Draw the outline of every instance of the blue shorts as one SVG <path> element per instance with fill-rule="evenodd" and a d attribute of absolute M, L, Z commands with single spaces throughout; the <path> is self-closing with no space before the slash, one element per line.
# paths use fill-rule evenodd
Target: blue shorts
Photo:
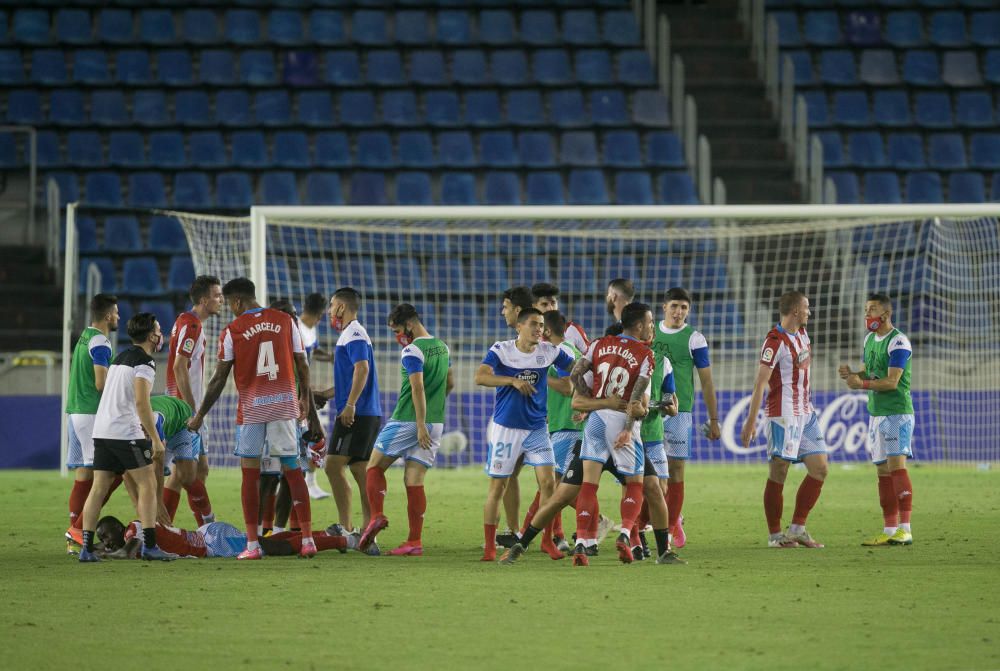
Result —
<path fill-rule="evenodd" d="M 663 442 L 644 442 L 643 447 L 646 461 L 652 465 L 656 475 L 661 480 L 668 479 L 669 475 L 669 471 L 667 457 L 668 456 Z"/>
<path fill-rule="evenodd" d="M 390 457 L 397 458 L 402 458 L 406 461 L 414 461 L 430 469 L 434 466 L 436 455 L 439 450 L 444 427 L 443 423 L 428 424 L 432 446 L 428 449 L 422 448 L 419 444 L 417 438 L 417 424 L 413 422 L 406 422 L 394 420 L 389 420 L 381 430 L 374 444 L 374 449 Z"/>
<path fill-rule="evenodd" d="M 609 410 L 598 410 L 589 415 L 584 426 L 581 453 L 581 459 L 605 463 L 609 458 L 613 459 L 617 471 L 625 477 L 644 474 L 644 452 L 643 445 L 639 437 L 639 421 L 634 424 L 631 442 L 623 447 L 616 449 L 614 445 L 619 434 L 626 425 L 626 413 Z"/>
<path fill-rule="evenodd" d="M 551 432 L 550 437 L 554 454 L 555 466 L 555 472 L 560 475 L 564 474 L 573 458 L 573 450 L 574 446 L 581 438 L 581 432 L 573 430 Z"/>
<path fill-rule="evenodd" d="M 200 433 L 194 433 L 193 442 L 194 443 L 197 457 L 203 456 L 207 456 L 208 453 L 201 436 Z"/>
<path fill-rule="evenodd" d="M 679 412 L 676 416 L 666 417 L 663 422 L 666 456 L 675 459 L 689 459 L 693 428 L 693 416 L 691 412 Z"/>
<path fill-rule="evenodd" d="M 915 421 L 914 415 L 910 414 L 870 417 L 869 421 L 868 436 L 866 446 L 869 452 L 873 463 L 877 465 L 887 462 L 889 457 L 900 456 L 912 457 L 912 437 Z"/>
<path fill-rule="evenodd" d="M 809 415 L 781 417 L 770 417 L 766 419 L 765 431 L 768 441 L 768 451 L 769 457 L 778 458 L 795 463 L 801 462 L 804 457 L 816 454 L 826 454 L 827 450 L 816 412 Z"/>
<path fill-rule="evenodd" d="M 182 429 L 169 439 L 165 445 L 166 453 L 164 461 L 173 460 L 173 461 L 194 460 L 198 459 L 199 453 L 200 437 L 196 434 L 186 429 Z"/>

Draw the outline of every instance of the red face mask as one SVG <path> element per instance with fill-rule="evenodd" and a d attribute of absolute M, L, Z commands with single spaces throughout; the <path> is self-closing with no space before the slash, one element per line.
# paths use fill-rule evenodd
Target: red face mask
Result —
<path fill-rule="evenodd" d="M 397 333 L 395 337 L 400 346 L 405 348 L 410 345 L 413 341 L 412 335 L 405 331 Z"/>
<path fill-rule="evenodd" d="M 871 332 L 875 332 L 882 327 L 882 322 L 881 317 L 866 317 L 865 320 L 866 329 Z"/>
<path fill-rule="evenodd" d="M 339 332 L 343 331 L 345 325 L 342 317 L 338 317 L 331 314 L 329 320 L 329 322 L 332 328 Z"/>

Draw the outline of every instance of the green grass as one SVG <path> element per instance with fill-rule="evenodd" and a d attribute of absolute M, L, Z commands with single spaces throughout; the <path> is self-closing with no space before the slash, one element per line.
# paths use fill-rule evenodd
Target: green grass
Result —
<path fill-rule="evenodd" d="M 481 508 L 487 481 L 479 470 L 435 471 L 429 475 L 424 558 L 371 558 L 356 554 L 323 553 L 311 562 L 276 557 L 250 564 L 228 559 L 187 560 L 166 564 L 127 562 L 81 565 L 64 554 L 65 502 L 70 483 L 49 472 L 0 472 L 0 509 L 4 510 L 0 562 L 0 626 L 6 645 L 0 669 L 138 665 L 143 669 L 258 668 L 522 668 L 645 669 L 649 668 L 984 669 L 1000 667 L 999 546 L 1000 472 L 925 467 L 912 470 L 916 501 L 914 547 L 863 549 L 858 542 L 881 527 L 874 476 L 870 467 L 834 468 L 808 526 L 827 547 L 822 550 L 767 550 L 761 501 L 765 469 L 699 466 L 689 468 L 685 510 L 689 566 L 618 565 L 610 542 L 587 570 L 531 552 L 520 566 L 480 564 Z M 219 470 L 211 475 L 208 488 L 219 516 L 240 525 L 238 472 Z M 395 546 L 407 533 L 401 472 L 390 471 L 387 513 L 393 525 L 379 537 L 384 547 Z M 607 478 L 602 489 L 602 510 L 617 511 L 616 489 Z M 332 501 L 314 504 L 314 517 L 325 524 L 334 519 Z M 127 519 L 126 498 L 117 494 L 107 511 Z M 785 490 L 788 515 L 801 473 L 794 471 Z M 527 499 L 532 476 L 526 472 L 521 485 Z M 183 501 L 180 522 L 191 524 Z"/>

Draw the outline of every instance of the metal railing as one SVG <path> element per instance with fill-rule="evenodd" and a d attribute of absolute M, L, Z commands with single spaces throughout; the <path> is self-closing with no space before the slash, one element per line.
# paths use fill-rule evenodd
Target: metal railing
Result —
<path fill-rule="evenodd" d="M 47 223 L 46 258 L 48 267 L 54 272 L 54 276 L 58 277 L 61 273 L 62 263 L 60 255 L 60 225 L 62 214 L 60 205 L 61 197 L 59 185 L 53 178 L 46 183 L 46 213 Z"/>

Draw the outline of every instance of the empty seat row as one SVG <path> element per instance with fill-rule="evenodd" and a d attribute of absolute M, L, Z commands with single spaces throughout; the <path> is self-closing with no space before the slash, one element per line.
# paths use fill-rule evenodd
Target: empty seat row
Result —
<path fill-rule="evenodd" d="M 119 253 L 187 254 L 189 248 L 182 226 L 176 218 L 167 216 L 155 216 L 151 219 L 147 236 L 142 236 L 140 223 L 136 217 L 129 215 L 115 215 L 103 218 L 103 236 L 98 237 L 96 220 L 88 216 L 80 216 L 76 218 L 77 232 L 77 245 L 80 253 L 90 253 L 104 251 Z"/>
<path fill-rule="evenodd" d="M 906 127 L 916 125 L 927 128 L 946 128 L 957 126 L 973 128 L 990 127 L 1000 114 L 1000 108 L 995 112 L 993 97 L 987 92 L 957 93 L 954 99 L 947 93 L 927 93 L 910 96 L 904 91 L 888 89 L 875 91 L 871 97 L 864 91 L 839 91 L 834 94 L 830 103 L 826 91 L 806 91 L 802 95 L 807 105 L 809 125 L 814 128 L 822 128 L 832 125 L 862 127 L 874 126 L 893 127 Z"/>
<path fill-rule="evenodd" d="M 348 203 L 374 205 L 394 203 L 415 205 L 438 203 L 452 205 L 499 204 L 607 204 L 613 202 L 625 204 L 651 204 L 658 202 L 677 204 L 699 204 L 692 177 L 686 172 L 666 172 L 653 179 L 649 172 L 617 172 L 610 181 L 601 169 L 570 170 L 567 180 L 557 171 L 535 171 L 522 175 L 515 172 L 490 172 L 483 177 L 482 185 L 472 173 L 447 172 L 441 175 L 436 188 L 430 172 L 396 173 L 394 181 L 382 172 L 353 172 L 350 178 Z M 224 172 L 214 176 L 215 195 L 211 193 L 212 180 L 206 173 L 178 173 L 173 181 L 173 199 L 167 197 L 167 182 L 160 172 L 133 172 L 127 177 L 128 196 L 122 195 L 123 180 L 116 172 L 99 171 L 86 174 L 82 193 L 75 173 L 48 173 L 44 181 L 51 179 L 58 183 L 63 203 L 80 200 L 92 206 L 115 207 L 126 204 L 136 207 L 164 207 L 170 205 L 187 208 L 212 207 L 242 209 L 255 204 L 289 205 L 308 204 L 343 204 L 345 199 L 339 174 L 330 172 L 310 172 L 300 184 L 293 172 L 263 172 L 255 193 L 252 175 L 241 172 Z"/>
<path fill-rule="evenodd" d="M 837 203 L 848 204 L 861 202 L 872 203 L 940 203 L 946 200 L 944 188 L 947 184 L 947 201 L 956 203 L 994 201 L 1000 201 L 1000 173 L 994 173 L 989 196 L 986 190 L 986 178 L 981 172 L 952 172 L 945 180 L 938 172 L 911 172 L 901 179 L 898 173 L 890 171 L 867 172 L 861 180 L 856 172 L 835 171 L 827 173 L 837 187 Z"/>
<path fill-rule="evenodd" d="M 120 45 L 139 43 L 166 45 L 183 42 L 194 44 L 232 43 L 242 45 L 274 44 L 284 46 L 311 44 L 335 45 L 353 42 L 364 45 L 384 45 L 395 41 L 406 44 L 511 44 L 519 42 L 536 45 L 565 43 L 579 45 L 606 44 L 624 46 L 639 45 L 638 26 L 631 11 L 616 10 L 601 12 L 585 9 L 571 9 L 561 12 L 533 8 L 516 14 L 504 9 L 485 9 L 480 12 L 451 9 L 428 12 L 421 10 L 386 11 L 363 9 L 352 12 L 321 9 L 306 13 L 294 10 L 277 10 L 265 13 L 250 9 L 229 9 L 223 14 L 210 9 L 190 8 L 179 14 L 166 9 L 146 9 L 136 12 L 121 8 L 106 8 L 93 13 L 81 8 L 65 8 L 52 13 L 38 9 L 21 9 L 13 12 L 10 41 L 28 44 L 46 44 L 54 41 L 80 45 L 102 42 Z"/>
<path fill-rule="evenodd" d="M 853 132 L 846 135 L 846 143 L 839 133 L 827 131 L 817 134 L 823 145 L 824 164 L 828 167 L 852 166 L 864 168 L 893 168 L 899 170 L 920 170 L 928 167 L 941 170 L 963 170 L 970 168 L 988 170 L 1000 170 L 1000 133 L 987 133 L 975 134 L 969 139 L 967 152 L 965 137 L 956 133 L 937 133 L 924 136 L 918 133 L 892 133 L 885 142 L 881 133 L 874 131 Z"/>
<path fill-rule="evenodd" d="M 836 6 L 847 8 L 870 7 L 875 6 L 887 9 L 912 8 L 938 9 L 956 7 L 962 7 L 976 9 L 991 8 L 995 6 L 995 0 L 833 0 L 767 0 L 766 4 L 769 9 L 774 9 L 788 7 L 799 7 L 805 9 L 824 9 Z"/>
<path fill-rule="evenodd" d="M 302 92 L 297 98 L 298 108 L 293 121 L 292 98 L 286 90 L 270 90 L 253 93 L 243 90 L 223 90 L 211 95 L 204 91 L 180 91 L 173 96 L 174 121 L 170 123 L 168 98 L 160 91 L 142 91 L 130 96 L 119 90 L 96 90 L 89 94 L 75 89 L 56 89 L 47 95 L 34 89 L 13 89 L 6 94 L 7 122 L 30 125 L 85 125 L 118 126 L 132 122 L 141 126 L 177 125 L 188 127 L 217 125 L 228 126 L 278 126 L 296 123 L 312 126 L 336 126 L 334 108 L 339 108 L 339 124 L 353 127 L 374 126 L 532 126 L 552 124 L 563 127 L 597 126 L 669 126 L 667 100 L 656 90 L 641 89 L 629 94 L 617 89 L 599 89 L 586 93 L 579 90 L 558 90 L 544 95 L 536 90 L 514 90 L 504 93 L 491 90 L 475 90 L 461 94 L 437 89 L 419 95 L 409 90 L 387 91 L 379 95 L 366 91 L 346 91 L 334 96 L 325 91 Z M 48 98 L 48 114 L 43 114 L 44 98 Z M 132 100 L 130 115 L 126 100 Z"/>
<path fill-rule="evenodd" d="M 786 11 L 771 12 L 778 26 L 780 44 L 784 47 L 805 45 L 818 46 L 832 46 L 845 43 L 866 45 L 879 43 L 878 36 L 891 45 L 905 47 L 927 44 L 948 48 L 968 46 L 1000 46 L 1000 11 L 943 11 L 931 13 L 925 23 L 923 15 L 915 11 L 887 12 L 883 23 L 880 15 L 869 11 L 853 12 L 846 16 L 842 26 L 841 14 L 833 10 L 807 11 L 802 15 L 796 12 Z"/>
<path fill-rule="evenodd" d="M 166 267 L 166 282 L 162 282 L 160 266 L 156 258 L 150 257 L 136 257 L 126 258 L 122 261 L 120 279 L 113 259 L 109 257 L 91 256 L 81 258 L 78 291 L 82 294 L 86 289 L 90 265 L 96 266 L 101 274 L 101 291 L 125 296 L 148 297 L 161 296 L 169 292 L 187 292 L 194 279 L 194 271 L 191 257 L 187 255 L 179 255 L 171 258 Z M 164 332 L 169 331 L 178 313 L 164 306 L 151 307 L 144 303 L 139 310 L 153 312 L 161 323 L 161 327 Z M 132 315 L 122 312 L 122 302 L 119 303 L 120 321 L 124 324 Z"/>
<path fill-rule="evenodd" d="M 517 48 L 488 52 L 473 48 L 447 52 L 432 50 L 415 51 L 407 58 L 397 50 L 376 50 L 362 57 L 355 51 L 326 51 L 321 61 L 313 54 L 294 53 L 276 56 L 272 51 L 255 49 L 239 52 L 215 49 L 192 52 L 185 50 L 125 50 L 112 54 L 98 49 L 82 49 L 68 52 L 52 48 L 33 51 L 29 64 L 18 49 L 0 49 L 0 85 L 17 85 L 27 82 L 59 86 L 70 82 L 88 85 L 124 84 L 133 85 L 161 84 L 166 86 L 227 85 L 273 86 L 286 82 L 302 85 L 332 84 L 339 86 L 377 85 L 382 86 L 432 86 L 456 83 L 470 86 L 572 85 L 597 85 L 618 83 L 630 86 L 650 86 L 656 83 L 650 60 L 644 51 L 636 49 L 621 50 L 614 56 L 609 50 L 587 49 L 571 53 L 562 49 L 542 49 L 530 54 Z"/>
<path fill-rule="evenodd" d="M 943 70 L 937 70 L 937 57 L 925 51 L 907 51 L 900 59 L 894 51 L 879 49 L 867 49 L 860 52 L 844 49 L 821 51 L 815 59 L 808 51 L 793 51 L 783 52 L 793 61 L 796 86 L 809 86 L 819 84 L 831 86 L 856 86 L 863 84 L 880 87 L 898 85 L 903 82 L 915 86 L 971 86 L 982 85 L 983 77 L 990 83 L 1000 83 L 1000 50 L 992 50 L 983 56 L 984 69 L 980 70 L 978 57 L 971 52 L 948 52 L 943 57 Z"/>

